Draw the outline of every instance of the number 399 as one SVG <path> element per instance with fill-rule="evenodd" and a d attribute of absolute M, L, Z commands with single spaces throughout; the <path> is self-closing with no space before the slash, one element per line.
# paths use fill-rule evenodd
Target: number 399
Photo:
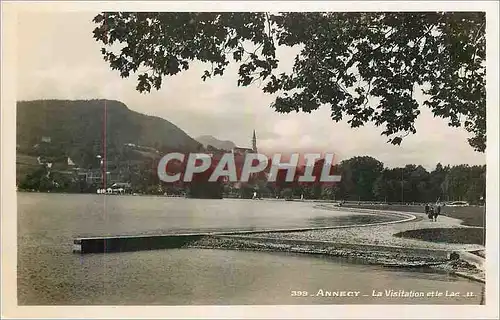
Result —
<path fill-rule="evenodd" d="M 297 297 L 303 297 L 308 296 L 308 292 L 306 291 L 291 291 L 291 296 L 294 297 L 294 296 Z"/>

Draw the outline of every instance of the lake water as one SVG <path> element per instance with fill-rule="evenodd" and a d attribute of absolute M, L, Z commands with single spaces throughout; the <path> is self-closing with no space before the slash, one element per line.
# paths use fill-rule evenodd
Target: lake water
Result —
<path fill-rule="evenodd" d="M 90 236 L 179 232 L 266 229 L 349 224 L 388 221 L 388 217 L 313 209 L 311 203 L 240 200 L 206 200 L 151 197 L 18 193 L 18 304 L 144 304 L 169 305 L 192 304 L 273 304 L 402 303 L 478 304 L 481 285 L 464 279 L 442 274 L 415 272 L 355 264 L 342 259 L 325 258 L 279 253 L 264 253 L 235 251 L 182 249 L 124 253 L 82 255 L 72 254 L 72 241 L 75 237 Z M 474 297 L 407 298 L 371 297 L 373 290 L 382 292 L 386 289 L 414 291 L 473 292 Z M 359 297 L 310 297 L 321 289 L 325 291 L 344 290 L 360 291 Z M 307 291 L 309 297 L 292 297 L 291 291 Z"/>

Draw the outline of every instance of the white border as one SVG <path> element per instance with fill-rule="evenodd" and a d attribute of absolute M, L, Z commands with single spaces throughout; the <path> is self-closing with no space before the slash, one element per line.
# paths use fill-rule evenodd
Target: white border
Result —
<path fill-rule="evenodd" d="M 144 2 L 83 2 L 56 1 L 36 2 L 12 2 L 2 1 L 2 38 L 1 146 L 1 201 L 2 303 L 1 308 L 2 318 L 143 318 L 252 318 L 342 318 L 346 319 L 361 318 L 383 319 L 404 318 L 438 318 L 447 319 L 498 318 L 498 215 L 499 211 L 498 198 L 498 145 L 499 111 L 498 86 L 499 34 L 498 13 L 499 5 L 497 1 L 445 1 L 435 2 L 427 1 L 417 2 L 381 1 L 323 2 L 303 1 L 289 2 L 261 1 L 257 2 L 233 1 L 206 2 L 200 1 Z M 186 306 L 164 307 L 159 306 L 89 307 L 18 307 L 16 301 L 17 292 L 16 277 L 16 225 L 15 155 L 16 47 L 16 14 L 19 10 L 38 11 L 218 11 L 415 11 L 487 11 L 487 110 L 488 148 L 487 155 L 487 252 L 486 267 L 487 273 L 486 296 L 486 306 L 387 306 L 383 305 L 365 306 L 345 306 L 341 305 L 325 306 Z"/>

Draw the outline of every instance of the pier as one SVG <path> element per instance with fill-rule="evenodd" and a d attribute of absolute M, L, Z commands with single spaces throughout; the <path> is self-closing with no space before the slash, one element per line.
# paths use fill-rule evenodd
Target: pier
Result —
<path fill-rule="evenodd" d="M 153 235 L 131 236 L 89 237 L 91 238 L 78 238 L 74 240 L 73 249 L 73 253 L 79 253 L 83 254 L 94 253 L 104 253 L 125 252 L 147 250 L 170 249 L 179 248 L 193 241 L 198 240 L 207 234 L 170 234 L 168 235 Z"/>

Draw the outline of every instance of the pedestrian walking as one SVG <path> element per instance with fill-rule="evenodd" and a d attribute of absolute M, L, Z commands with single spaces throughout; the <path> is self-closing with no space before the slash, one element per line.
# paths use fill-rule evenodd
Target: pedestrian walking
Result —
<path fill-rule="evenodd" d="M 433 221 L 434 215 L 434 208 L 431 206 L 429 206 L 428 217 L 431 221 Z"/>
<path fill-rule="evenodd" d="M 439 201 L 436 205 L 436 207 L 435 212 L 433 217 L 435 222 L 436 220 L 437 222 L 437 217 L 439 216 L 441 212 L 441 208 L 442 206 L 440 202 Z"/>

